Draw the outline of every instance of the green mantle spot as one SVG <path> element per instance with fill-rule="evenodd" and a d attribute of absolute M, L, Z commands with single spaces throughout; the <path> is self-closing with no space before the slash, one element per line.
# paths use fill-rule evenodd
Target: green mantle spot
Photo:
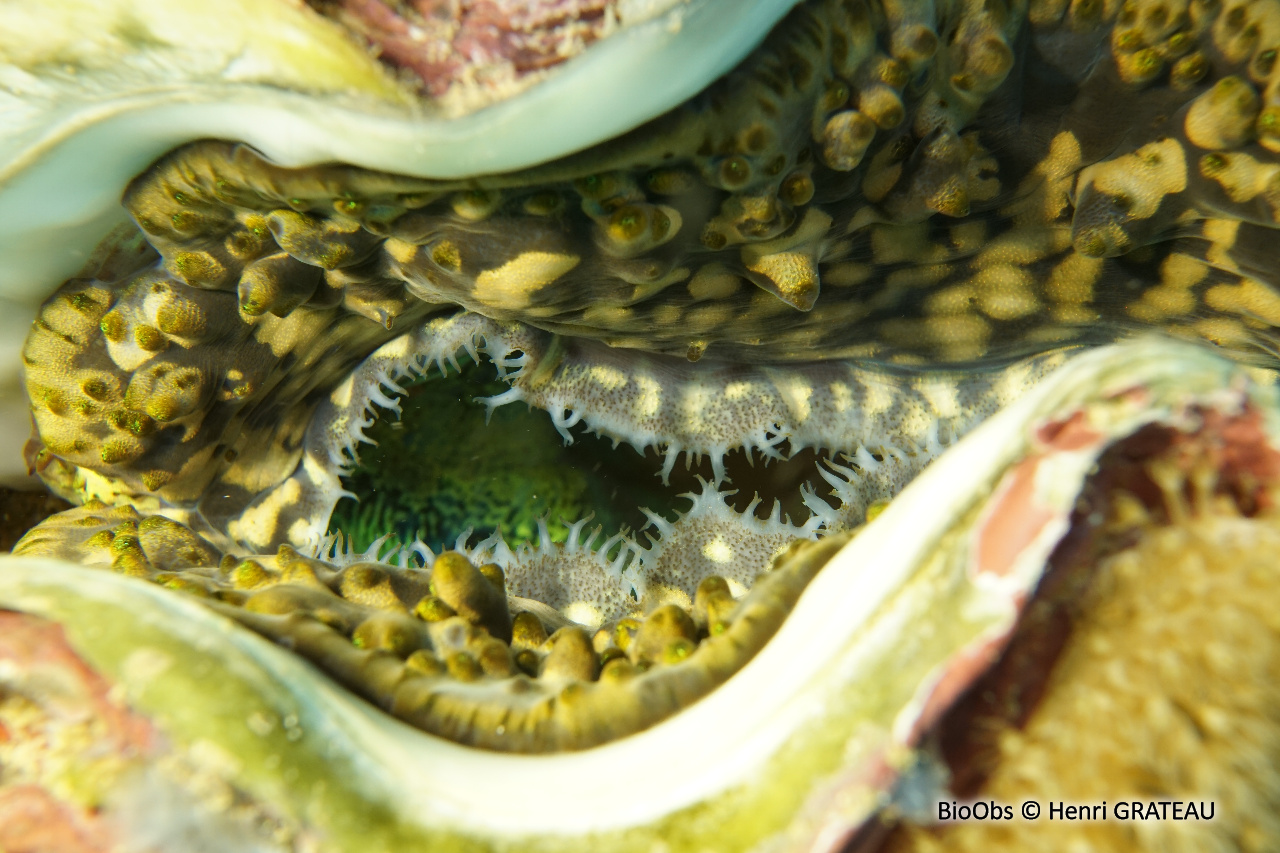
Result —
<path fill-rule="evenodd" d="M 573 444 L 566 446 L 547 413 L 516 402 L 495 409 L 486 425 L 486 408 L 478 399 L 503 393 L 509 385 L 493 376 L 493 365 L 466 363 L 462 372 L 443 379 L 437 374 L 409 385 L 400 419 L 386 412 L 365 433 L 377 446 L 361 445 L 359 466 L 343 483 L 360 500 L 342 499 L 336 506 L 329 529 L 341 532 L 360 551 L 388 532 L 402 545 L 420 539 L 436 552 L 452 548 L 459 533 L 472 529 L 472 544 L 500 530 L 509 546 L 538 541 L 538 521 L 545 518 L 552 542 L 564 542 L 571 523 L 595 513 L 585 529 L 604 528 L 596 545 L 619 530 L 642 528 L 647 521 L 639 509 L 642 505 L 671 519 L 684 503 L 656 477 L 657 466 L 625 444 L 614 448 L 609 440 L 575 430 Z"/>

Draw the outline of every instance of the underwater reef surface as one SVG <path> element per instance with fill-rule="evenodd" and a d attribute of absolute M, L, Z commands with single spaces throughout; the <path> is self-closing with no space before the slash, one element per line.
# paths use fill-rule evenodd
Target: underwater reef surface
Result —
<path fill-rule="evenodd" d="M 933 801 L 954 796 L 1217 799 L 1231 817 L 1144 839 L 1151 847 L 1265 849 L 1275 837 L 1270 666 L 1276 440 L 1276 226 L 1280 219 L 1280 4 L 1271 2 L 586 2 L 327 0 L 302 4 L 100 3 L 0 9 L 0 291 L 11 349 L 3 375 L 3 473 L 17 483 L 26 467 L 72 506 L 33 526 L 0 565 L 0 847 L 86 849 L 280 849 L 855 849 L 1033 844 L 1041 825 L 934 827 Z M 1132 827 L 1088 827 L 1052 838 L 1127 849 Z M 1096 730 L 1108 713 L 1142 721 L 1161 736 Z"/>

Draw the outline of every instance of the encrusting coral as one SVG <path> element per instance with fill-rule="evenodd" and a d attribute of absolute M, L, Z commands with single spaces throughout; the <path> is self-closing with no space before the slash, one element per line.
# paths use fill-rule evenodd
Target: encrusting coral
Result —
<path fill-rule="evenodd" d="M 1245 850 L 1266 850 L 1277 837 L 1275 764 L 1280 755 L 1274 686 L 1266 674 L 1275 663 L 1280 626 L 1272 606 L 1277 580 L 1273 556 L 1278 534 L 1274 480 L 1280 456 L 1249 441 L 1251 415 L 1202 413 L 1195 428 L 1185 433 L 1161 429 L 1142 430 L 1108 450 L 1079 499 L 1071 533 L 1060 547 L 1035 615 L 1028 617 L 1003 658 L 939 728 L 957 796 L 1019 801 L 1108 804 L 1089 811 L 1090 820 L 1061 822 L 1052 835 L 1035 822 L 984 822 L 899 830 L 884 850 L 1072 849 L 1083 844 L 1099 849 L 1202 850 L 1225 846 Z M 1143 820 L 1150 800 L 1178 803 L 1212 813 L 1212 820 Z M 1017 672 L 1037 672 L 1028 682 Z"/>

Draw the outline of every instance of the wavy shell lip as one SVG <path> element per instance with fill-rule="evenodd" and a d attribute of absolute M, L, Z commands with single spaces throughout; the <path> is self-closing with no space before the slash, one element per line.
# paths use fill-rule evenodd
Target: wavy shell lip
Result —
<path fill-rule="evenodd" d="M 1062 532 L 1084 479 L 1104 446 L 1150 423 L 1180 424 L 1194 404 L 1232 411 L 1255 404 L 1273 445 L 1277 435 L 1275 390 L 1250 386 L 1245 371 L 1196 347 L 1151 340 L 1085 353 L 965 438 L 906 489 L 884 514 L 847 544 L 819 574 L 772 642 L 720 690 L 662 724 L 607 746 L 537 760 L 477 752 L 411 731 L 343 694 L 291 655 L 223 621 L 189 600 L 112 575 L 44 561 L 8 557 L 0 578 L 0 604 L 61 621 L 79 652 L 125 687 L 126 695 L 181 743 L 205 738 L 238 756 L 241 784 L 288 812 L 308 813 L 339 848 L 355 836 L 425 842 L 552 843 L 564 850 L 607 843 L 626 849 L 700 823 L 724 848 L 747 849 L 778 831 L 786 849 L 836 849 L 886 796 L 922 730 L 1004 641 Z M 994 515 L 982 508 L 1007 503 L 1010 493 L 1030 513 L 1020 547 L 994 555 L 982 545 Z M 298 719 L 299 738 L 246 740 L 240 721 L 257 709 Z M 209 668 L 188 665 L 188 655 L 206 656 L 236 681 L 229 705 L 215 692 L 199 703 L 164 701 L 176 691 L 208 692 Z M 321 812 L 310 795 L 278 781 L 289 768 L 316 767 L 333 786 Z M 176 665 L 145 670 L 126 663 L 159 641 Z M 544 781 L 550 771 L 589 781 L 571 800 Z M 762 807 L 769 818 L 733 833 L 734 817 Z M 357 816 L 364 803 L 394 817 L 375 827 Z M 283 765 L 263 763 L 277 741 L 283 750 Z M 673 776 L 670 744 L 679 744 L 680 770 Z M 114 618 L 121 607 L 143 618 Z"/>

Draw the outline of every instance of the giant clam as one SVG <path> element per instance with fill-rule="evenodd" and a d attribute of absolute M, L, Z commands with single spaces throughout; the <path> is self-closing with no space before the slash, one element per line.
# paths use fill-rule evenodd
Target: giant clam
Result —
<path fill-rule="evenodd" d="M 52 489 L 80 504 L 32 529 L 0 570 L 12 686 L 0 698 L 18 743 L 43 742 L 7 763 L 0 814 L 38 814 L 100 844 L 175 845 L 228 836 L 247 849 L 831 849 L 875 835 L 874 814 L 938 797 L 946 776 L 930 745 L 1048 594 L 1052 579 L 1130 554 L 1130 544 L 1194 517 L 1242 528 L 1267 547 L 1276 478 L 1274 228 L 1280 217 L 1276 76 L 1280 5 L 1269 2 L 727 2 L 343 3 L 71 3 L 0 8 L 4 68 L 0 243 L 8 318 L 23 325 L 21 414 L 36 423 L 27 457 Z M 538 496 L 465 454 L 452 398 L 476 395 L 495 425 L 474 427 L 479 447 L 521 439 L 552 460 L 546 488 L 567 489 L 558 444 L 590 445 L 577 491 Z M 397 543 L 345 541 L 330 518 L 371 525 L 347 490 L 422 476 L 447 513 L 356 494 L 401 519 Z M 405 409 L 406 448 L 388 428 L 378 453 L 402 461 L 375 481 L 366 444 L 378 411 Z M 506 414 L 520 401 L 540 413 L 518 423 Z"/>

